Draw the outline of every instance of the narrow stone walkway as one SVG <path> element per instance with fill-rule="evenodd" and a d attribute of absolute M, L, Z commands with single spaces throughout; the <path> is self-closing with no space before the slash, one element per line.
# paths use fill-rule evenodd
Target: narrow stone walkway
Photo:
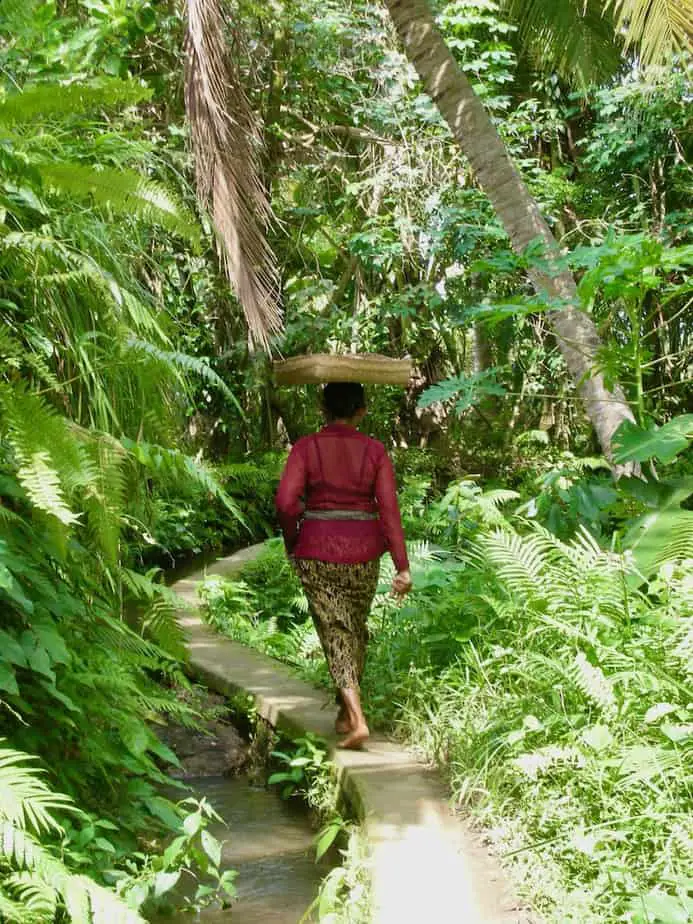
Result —
<path fill-rule="evenodd" d="M 287 666 L 219 635 L 204 623 L 199 613 L 197 585 L 207 575 L 234 576 L 263 548 L 255 545 L 224 559 L 171 585 L 187 606 L 180 620 L 188 635 L 191 671 L 211 689 L 226 695 L 247 691 L 254 698 L 259 714 L 275 727 L 293 733 L 313 732 L 329 742 L 345 793 L 360 814 L 372 851 L 372 873 L 374 904 L 373 924 L 531 924 L 532 919 L 518 904 L 501 869 L 468 825 L 450 811 L 445 789 L 435 772 L 422 765 L 403 747 L 376 736 L 369 739 L 367 751 L 347 752 L 334 749 L 334 705 L 323 693 L 296 678 Z"/>

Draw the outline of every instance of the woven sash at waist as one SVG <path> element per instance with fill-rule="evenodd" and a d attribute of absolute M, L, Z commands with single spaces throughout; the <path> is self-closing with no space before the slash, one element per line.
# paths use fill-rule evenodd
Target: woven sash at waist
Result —
<path fill-rule="evenodd" d="M 304 519 L 311 520 L 343 520 L 372 521 L 380 519 L 378 514 L 357 510 L 336 510 L 306 510 L 303 515 Z"/>

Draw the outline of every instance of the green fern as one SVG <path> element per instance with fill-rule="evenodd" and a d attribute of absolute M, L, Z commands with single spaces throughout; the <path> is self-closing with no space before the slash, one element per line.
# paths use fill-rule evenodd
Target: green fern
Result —
<path fill-rule="evenodd" d="M 583 652 L 577 652 L 572 667 L 572 678 L 584 695 L 609 717 L 615 714 L 617 706 L 611 683 L 606 677 L 600 667 L 594 665 L 589 662 Z"/>
<path fill-rule="evenodd" d="M 84 199 L 91 199 L 96 205 L 105 206 L 120 214 L 137 217 L 145 221 L 157 224 L 197 245 L 201 235 L 199 223 L 184 208 L 162 185 L 146 179 L 134 171 L 106 167 L 98 168 L 78 164 L 41 163 L 37 165 L 45 185 L 62 194 Z"/>
<path fill-rule="evenodd" d="M 65 420 L 61 418 L 41 399 L 20 385 L 4 386 L 0 382 L 0 406 L 3 410 L 5 436 L 14 451 L 18 465 L 18 477 L 32 502 L 38 509 L 58 519 L 63 525 L 68 526 L 78 522 L 78 515 L 74 514 L 66 501 L 61 474 L 80 466 L 81 459 L 78 448 L 70 437 Z"/>
<path fill-rule="evenodd" d="M 223 380 L 206 361 L 177 351 L 168 351 L 160 349 L 154 344 L 131 337 L 128 341 L 128 346 L 134 350 L 143 352 L 163 363 L 177 370 L 182 370 L 186 372 L 191 372 L 222 392 L 234 405 L 241 415 L 245 417 L 244 411 L 235 395 Z"/>
<path fill-rule="evenodd" d="M 202 488 L 211 496 L 216 498 L 237 521 L 250 531 L 247 521 L 239 507 L 223 488 L 213 473 L 200 462 L 177 450 L 149 444 L 144 441 L 135 441 L 125 438 L 122 443 L 135 460 L 147 467 L 154 473 L 165 474 L 189 484 L 195 484 Z"/>
<path fill-rule="evenodd" d="M 38 120 L 59 119 L 122 106 L 131 106 L 151 98 L 151 89 L 134 80 L 125 81 L 114 78 L 102 78 L 88 83 L 39 83 L 25 86 L 21 91 L 7 96 L 0 102 L 0 123 L 16 126 Z"/>
<path fill-rule="evenodd" d="M 58 898 L 55 891 L 46 883 L 27 873 L 21 873 L 8 876 L 5 881 L 6 888 L 13 894 L 17 896 L 29 919 L 51 924 L 54 920 L 58 910 Z"/>
<path fill-rule="evenodd" d="M 20 466 L 18 470 L 18 479 L 37 508 L 55 517 L 67 527 L 79 522 L 79 515 L 72 512 L 64 500 L 59 475 L 50 464 L 51 460 L 47 451 L 33 452 Z"/>
<path fill-rule="evenodd" d="M 0 806 L 0 815 L 12 825 L 22 830 L 30 828 L 38 832 L 61 829 L 51 813 L 55 811 L 69 811 L 72 807 L 72 802 L 68 797 L 51 791 L 40 776 L 45 772 L 28 765 L 35 759 L 9 748 L 0 747 L 0 774 L 3 796 Z"/>
<path fill-rule="evenodd" d="M 129 908 L 112 892 L 85 876 L 74 874 L 44 846 L 39 842 L 36 835 L 42 832 L 60 831 L 61 827 L 52 811 L 73 812 L 77 809 L 68 797 L 52 791 L 40 777 L 36 769 L 27 765 L 32 759 L 28 755 L 10 748 L 0 747 L 0 786 L 3 796 L 0 806 L 0 912 L 8 918 L 26 924 L 31 921 L 52 921 L 57 907 L 62 905 L 73 924 L 144 924 L 144 918 Z M 18 906 L 24 910 L 23 917 L 16 914 Z"/>

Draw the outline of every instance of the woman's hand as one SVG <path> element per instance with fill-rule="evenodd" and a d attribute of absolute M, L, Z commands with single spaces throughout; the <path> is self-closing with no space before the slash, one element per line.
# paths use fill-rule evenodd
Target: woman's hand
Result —
<path fill-rule="evenodd" d="M 404 570 L 397 573 L 394 578 L 392 584 L 392 593 L 396 596 L 403 596 L 407 594 L 411 591 L 413 584 L 411 574 L 409 570 Z"/>

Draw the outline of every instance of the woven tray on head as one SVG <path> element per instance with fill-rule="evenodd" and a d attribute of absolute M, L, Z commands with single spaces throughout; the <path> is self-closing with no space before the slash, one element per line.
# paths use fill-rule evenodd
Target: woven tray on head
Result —
<path fill-rule="evenodd" d="M 408 359 L 397 360 L 375 354 L 344 354 L 340 355 L 320 354 L 309 354 L 274 362 L 275 379 L 278 385 L 321 384 L 332 382 L 357 382 L 365 384 L 382 384 L 404 386 L 408 385 L 412 372 L 412 361 Z"/>

